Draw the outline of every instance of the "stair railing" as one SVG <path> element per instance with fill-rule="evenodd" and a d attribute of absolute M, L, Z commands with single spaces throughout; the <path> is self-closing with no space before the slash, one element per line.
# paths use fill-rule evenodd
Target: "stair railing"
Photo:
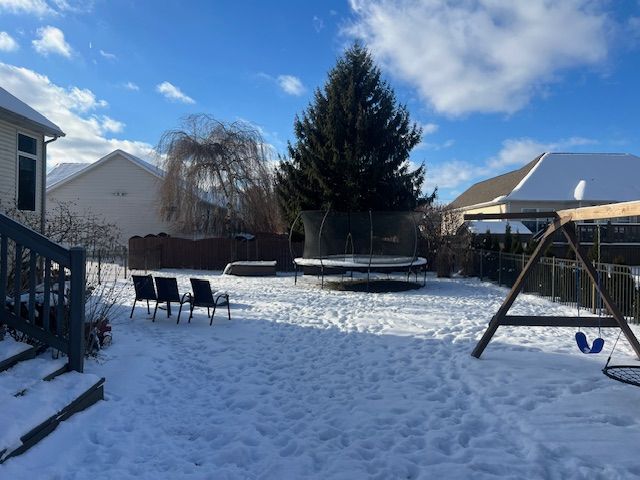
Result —
<path fill-rule="evenodd" d="M 31 338 L 67 355 L 70 369 L 82 372 L 84 358 L 85 286 L 85 249 L 77 247 L 66 248 L 53 242 L 39 233 L 0 213 L 0 325 L 5 324 Z"/>

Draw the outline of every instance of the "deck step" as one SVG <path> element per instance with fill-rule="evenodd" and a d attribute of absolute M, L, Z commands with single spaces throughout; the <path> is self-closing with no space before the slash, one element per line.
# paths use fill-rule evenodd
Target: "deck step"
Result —
<path fill-rule="evenodd" d="M 0 463 L 11 457 L 22 453 L 54 430 L 59 423 L 103 398 L 103 387 L 104 379 L 91 374 L 85 374 L 72 371 L 62 374 L 49 381 L 40 381 L 33 384 L 21 396 L 8 396 L 1 398 L 0 419 Z"/>
<path fill-rule="evenodd" d="M 53 359 L 46 355 L 20 362 L 11 368 L 4 371 L 0 372 L 0 399 L 9 396 L 15 396 L 21 394 L 25 394 L 27 390 L 43 380 L 49 380 L 67 370 L 67 365 L 66 358 Z"/>
<path fill-rule="evenodd" d="M 37 349 L 33 346 L 22 342 L 15 341 L 11 336 L 6 336 L 0 343 L 0 372 L 1 372 L 10 368 L 19 362 L 28 359 L 35 358 Z"/>

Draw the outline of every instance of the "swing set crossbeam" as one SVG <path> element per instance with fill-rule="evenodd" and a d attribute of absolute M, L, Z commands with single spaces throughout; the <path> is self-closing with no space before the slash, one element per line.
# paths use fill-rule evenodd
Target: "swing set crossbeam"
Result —
<path fill-rule="evenodd" d="M 500 325 L 505 326 L 521 326 L 544 327 L 573 327 L 578 328 L 582 327 L 587 328 L 620 328 L 617 320 L 613 317 L 582 317 L 560 316 L 534 316 L 506 315 L 503 319 Z"/>
<path fill-rule="evenodd" d="M 583 253 L 575 234 L 574 220 L 591 220 L 607 218 L 615 218 L 640 215 L 640 200 L 615 204 L 564 210 L 556 212 L 537 212 L 554 220 L 544 233 L 531 257 L 514 284 L 498 311 L 491 320 L 485 332 L 472 352 L 472 356 L 479 358 L 488 345 L 499 326 L 605 327 L 616 327 L 621 329 L 638 358 L 640 359 L 640 343 L 607 290 L 598 282 L 596 270 Z M 576 260 L 584 269 L 592 281 L 597 292 L 602 299 L 604 305 L 611 316 L 602 318 L 594 317 L 542 316 L 519 316 L 507 314 L 542 254 L 551 241 L 554 235 L 558 230 L 563 233 L 576 256 Z M 526 214 L 507 213 L 505 214 L 481 214 L 465 215 L 465 219 L 511 219 L 520 218 Z"/>

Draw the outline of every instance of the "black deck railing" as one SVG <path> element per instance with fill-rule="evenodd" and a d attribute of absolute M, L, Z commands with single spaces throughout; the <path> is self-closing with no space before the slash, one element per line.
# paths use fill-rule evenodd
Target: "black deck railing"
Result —
<path fill-rule="evenodd" d="M 83 248 L 65 248 L 6 216 L 0 213 L 0 324 L 6 324 L 34 340 L 67 354 L 70 369 L 82 372 L 84 355 L 85 277 L 85 252 Z"/>

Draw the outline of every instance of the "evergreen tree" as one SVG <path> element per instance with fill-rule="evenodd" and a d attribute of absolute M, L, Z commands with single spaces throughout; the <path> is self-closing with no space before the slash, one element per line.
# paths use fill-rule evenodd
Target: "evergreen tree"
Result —
<path fill-rule="evenodd" d="M 512 249 L 512 253 L 519 254 L 520 254 L 524 253 L 524 249 L 522 243 L 519 232 L 515 232 L 517 233 L 514 236 L 514 240 Z"/>
<path fill-rule="evenodd" d="M 316 90 L 313 103 L 294 122 L 296 142 L 288 145 L 288 160 L 282 161 L 277 173 L 279 199 L 285 213 L 290 220 L 301 210 L 330 208 L 342 211 L 387 210 L 412 210 L 420 203 L 427 203 L 435 199 L 435 191 L 428 198 L 421 198 L 421 189 L 424 179 L 424 164 L 412 171 L 408 160 L 410 152 L 421 140 L 421 128 L 410 120 L 406 106 L 397 104 L 394 92 L 382 77 L 367 49 L 356 43 L 344 53 L 330 72 L 323 90 Z"/>
<path fill-rule="evenodd" d="M 506 228 L 505 226 L 504 245 L 504 251 L 507 253 L 511 253 L 513 241 L 513 237 L 511 232 L 511 228 L 510 224 L 507 223 Z"/>

